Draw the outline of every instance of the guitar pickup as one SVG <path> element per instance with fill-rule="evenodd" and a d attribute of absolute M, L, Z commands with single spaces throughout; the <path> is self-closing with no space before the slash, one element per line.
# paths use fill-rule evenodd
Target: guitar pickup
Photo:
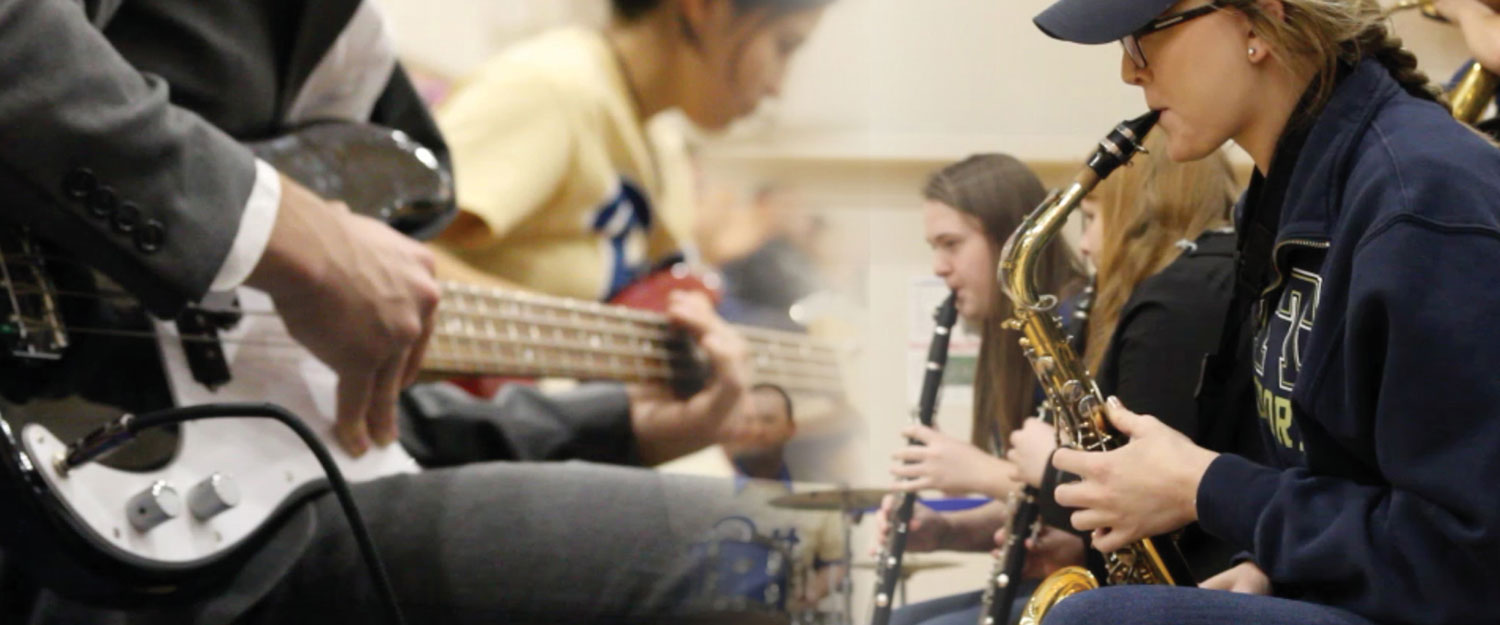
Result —
<path fill-rule="evenodd" d="M 176 320 L 185 356 L 194 379 L 211 390 L 230 382 L 231 376 L 219 333 L 234 328 L 244 318 L 236 296 L 233 292 L 209 293 L 201 301 L 186 308 Z"/>

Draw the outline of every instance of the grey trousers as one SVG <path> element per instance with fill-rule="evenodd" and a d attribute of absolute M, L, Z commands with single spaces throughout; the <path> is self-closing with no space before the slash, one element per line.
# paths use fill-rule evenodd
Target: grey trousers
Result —
<path fill-rule="evenodd" d="M 708 538 L 713 525 L 722 518 L 751 511 L 737 509 L 729 482 L 660 475 L 647 470 L 566 463 L 562 464 L 489 464 L 380 481 L 359 487 L 360 504 L 392 576 L 408 619 L 416 623 L 636 623 L 673 621 L 715 614 L 710 597 L 691 597 L 696 565 L 690 546 Z M 255 624 L 328 623 L 328 614 L 359 623 L 380 623 L 380 606 L 338 507 L 327 498 L 317 502 L 318 530 L 313 541 L 287 577 L 255 613 Z"/>
<path fill-rule="evenodd" d="M 723 518 L 756 513 L 736 502 L 731 481 L 664 475 L 649 470 L 573 463 L 491 463 L 385 479 L 355 486 L 355 497 L 390 574 L 409 624 L 463 624 L 776 622 L 781 618 L 755 607 L 698 595 L 700 568 L 692 547 L 710 538 L 713 526 Z M 202 605 L 129 613 L 93 610 L 44 595 L 33 620 L 36 625 L 226 623 L 277 625 L 345 623 L 376 625 L 388 622 L 342 512 L 330 494 L 315 499 L 282 530 L 287 544 L 267 548 L 246 566 L 235 592 Z M 289 562 L 279 562 L 278 551 L 296 554 Z"/>
<path fill-rule="evenodd" d="M 774 623 L 785 619 L 755 602 L 722 596 L 705 586 L 704 548 L 721 519 L 758 516 L 753 504 L 737 500 L 734 481 L 667 475 L 640 468 L 578 462 L 486 462 L 482 460 L 581 457 L 628 463 L 633 446 L 623 390 L 616 386 L 596 385 L 551 397 L 520 387 L 492 402 L 476 401 L 436 385 L 408 393 L 404 441 L 420 457 L 438 464 L 477 462 L 354 485 L 353 494 L 391 577 L 409 624 L 447 625 L 506 623 Z M 254 552 L 223 593 L 193 604 L 126 613 L 84 607 L 43 592 L 32 610 L 31 625 L 277 625 L 346 623 L 381 625 L 388 622 L 341 508 L 332 494 L 322 494 L 285 520 L 270 542 Z"/>

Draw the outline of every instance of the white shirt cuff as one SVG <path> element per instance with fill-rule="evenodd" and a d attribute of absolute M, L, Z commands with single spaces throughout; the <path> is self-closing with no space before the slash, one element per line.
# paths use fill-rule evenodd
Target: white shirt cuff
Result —
<path fill-rule="evenodd" d="M 213 292 L 226 291 L 239 287 L 249 276 L 258 264 L 267 246 L 278 215 L 281 190 L 279 173 L 264 160 L 255 159 L 256 175 L 252 190 L 243 211 L 238 231 L 229 251 L 210 287 Z"/>

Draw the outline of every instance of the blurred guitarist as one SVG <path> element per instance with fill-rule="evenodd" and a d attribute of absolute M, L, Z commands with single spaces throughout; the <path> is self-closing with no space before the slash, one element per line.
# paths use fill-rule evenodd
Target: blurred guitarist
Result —
<path fill-rule="evenodd" d="M 446 279 L 500 287 L 516 287 L 568 297 L 657 308 L 664 293 L 676 288 L 703 289 L 695 280 L 678 280 L 659 270 L 685 260 L 690 253 L 696 199 L 694 175 L 683 136 L 669 125 L 651 123 L 668 110 L 679 110 L 700 127 L 718 130 L 753 112 L 764 98 L 778 94 L 792 58 L 814 29 L 831 0 L 612 0 L 614 19 L 605 29 L 563 28 L 516 44 L 485 64 L 444 103 L 437 118 L 453 148 L 460 214 L 438 240 L 439 275 Z M 414 422 L 423 438 L 456 438 L 505 426 L 445 405 L 452 391 L 447 385 L 424 385 L 412 391 Z M 754 432 L 753 419 L 731 419 L 726 430 L 683 441 L 681 451 Z M 493 396 L 500 380 L 460 380 L 461 385 L 479 396 Z M 659 389 L 629 387 L 633 397 L 661 399 Z M 756 410 L 748 400 L 736 408 L 742 417 Z M 423 458 L 424 462 L 446 463 L 450 458 Z M 513 386 L 506 393 L 531 393 Z M 757 391 L 771 401 L 775 392 Z"/>
<path fill-rule="evenodd" d="M 437 117 L 455 152 L 457 191 L 462 213 L 438 241 L 471 268 L 525 288 L 582 299 L 610 300 L 646 272 L 683 257 L 694 229 L 694 176 L 681 134 L 654 121 L 664 112 L 677 109 L 702 128 L 718 130 L 753 112 L 764 98 L 778 94 L 791 60 L 818 23 L 829 0 L 612 0 L 614 20 L 601 31 L 572 27 L 542 34 L 508 49 L 484 65 L 444 103 Z"/>
<path fill-rule="evenodd" d="M 402 234 L 313 194 L 252 156 L 239 141 L 265 138 L 314 119 L 368 120 L 399 127 L 443 155 L 442 142 L 397 63 L 375 6 L 355 0 L 198 2 L 194 0 L 2 0 L 0 4 L 0 68 L 1 188 L 7 194 L 7 217 L 116 281 L 153 313 L 168 318 L 206 293 L 247 285 L 267 291 L 294 336 L 338 373 L 339 440 L 351 454 L 396 440 L 396 394 L 416 376 L 439 296 L 431 253 Z M 476 623 L 535 620 L 585 622 L 667 621 L 680 610 L 670 589 L 683 582 L 675 557 L 694 529 L 718 517 L 695 513 L 710 490 L 646 472 L 579 465 L 549 468 L 499 464 L 383 479 L 353 488 L 411 622 Z M 351 622 L 385 619 L 337 507 L 323 494 L 290 512 L 215 597 L 188 599 L 164 595 L 135 613 L 79 605 L 57 594 L 32 590 L 50 563 L 22 556 L 40 536 L 16 534 L 9 503 L 0 503 L 0 546 L 7 569 L 0 583 L 0 620 L 39 623 L 323 623 L 332 612 Z M 699 299 L 679 298 L 670 312 L 707 351 L 719 377 L 692 399 L 646 402 L 660 422 L 716 414 L 743 395 L 743 344 Z M 630 430 L 644 404 L 627 398 L 602 409 Z M 596 514 L 600 495 L 611 497 L 611 515 Z M 533 516 L 556 514 L 566 523 L 536 524 Z M 427 550 L 435 535 L 455 550 Z M 16 486 L 0 484 L 0 499 Z"/>

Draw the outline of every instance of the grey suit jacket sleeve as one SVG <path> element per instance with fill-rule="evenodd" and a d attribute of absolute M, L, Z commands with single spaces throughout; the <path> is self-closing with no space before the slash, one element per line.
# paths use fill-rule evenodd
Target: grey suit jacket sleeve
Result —
<path fill-rule="evenodd" d="M 34 233 L 66 249 L 137 295 L 155 313 L 167 316 L 207 290 L 232 243 L 255 178 L 254 159 L 247 149 L 196 115 L 169 103 L 166 82 L 136 70 L 111 47 L 79 2 L 60 0 L 0 0 L 0 131 L 0 197 L 5 197 L 8 220 L 31 227 Z M 94 10 L 110 3 L 91 2 Z"/>

